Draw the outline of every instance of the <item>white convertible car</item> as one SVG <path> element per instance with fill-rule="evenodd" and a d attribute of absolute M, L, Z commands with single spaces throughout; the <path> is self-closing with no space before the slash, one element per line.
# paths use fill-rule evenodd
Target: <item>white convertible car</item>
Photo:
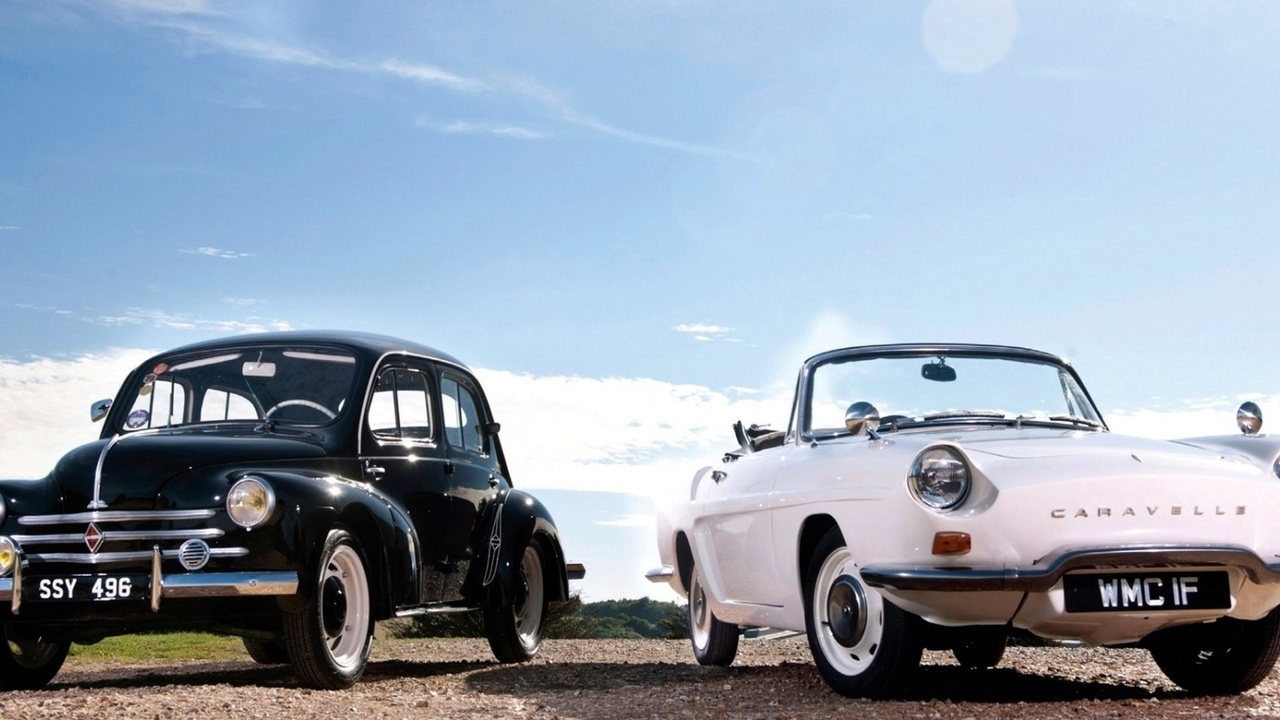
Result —
<path fill-rule="evenodd" d="M 693 653 L 702 664 L 727 665 L 734 660 L 741 631 L 766 628 L 804 632 L 821 675 L 834 690 L 848 696 L 879 697 L 899 692 L 918 666 L 922 649 L 950 650 L 964 667 L 994 667 L 1013 632 L 1098 645 L 1141 645 L 1173 682 L 1197 694 L 1245 692 L 1268 675 L 1280 651 L 1280 463 L 1280 440 L 1260 435 L 1261 411 L 1247 402 L 1236 416 L 1243 434 L 1170 442 L 1111 434 L 1073 368 L 1060 357 L 1023 348 L 950 344 L 855 347 L 814 356 L 801 369 L 787 431 L 734 425 L 740 446 L 695 474 L 688 492 L 669 504 L 657 520 L 661 566 L 647 575 L 689 597 Z"/>

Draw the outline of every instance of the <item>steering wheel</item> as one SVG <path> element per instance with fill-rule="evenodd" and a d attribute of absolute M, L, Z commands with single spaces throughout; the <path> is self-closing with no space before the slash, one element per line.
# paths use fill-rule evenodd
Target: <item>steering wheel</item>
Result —
<path fill-rule="evenodd" d="M 276 411 L 286 407 L 295 406 L 302 406 L 319 412 L 323 414 L 331 420 L 336 418 L 336 413 L 319 403 L 305 399 L 287 399 L 276 404 L 269 409 L 264 413 L 265 417 L 270 418 Z"/>

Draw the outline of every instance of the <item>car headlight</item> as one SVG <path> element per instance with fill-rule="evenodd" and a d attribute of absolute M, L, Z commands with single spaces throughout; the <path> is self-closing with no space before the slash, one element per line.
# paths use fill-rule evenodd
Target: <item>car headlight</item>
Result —
<path fill-rule="evenodd" d="M 5 577 L 11 574 L 18 560 L 17 545 L 8 537 L 0 536 L 0 577 Z"/>
<path fill-rule="evenodd" d="M 270 486 L 262 479 L 252 476 L 246 476 L 234 484 L 228 493 L 226 503 L 228 514 L 234 522 L 243 527 L 252 529 L 265 523 L 273 514 L 276 503 L 276 497 Z"/>
<path fill-rule="evenodd" d="M 971 482 L 970 471 L 963 457 L 953 449 L 946 447 L 936 447 L 925 450 L 918 455 L 910 470 L 908 481 L 912 492 L 922 503 L 934 509 L 943 510 L 952 508 L 960 504 L 967 495 Z"/>
<path fill-rule="evenodd" d="M 1273 464 L 1273 473 L 1280 479 L 1280 458 L 1277 458 Z M 4 513 L 0 512 L 0 521 L 2 521 Z M 2 506 L 0 506 L 0 511 L 2 511 Z"/>

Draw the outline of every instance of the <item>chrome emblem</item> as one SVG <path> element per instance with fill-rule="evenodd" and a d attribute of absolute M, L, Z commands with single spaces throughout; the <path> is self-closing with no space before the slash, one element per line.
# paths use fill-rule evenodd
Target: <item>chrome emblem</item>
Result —
<path fill-rule="evenodd" d="M 103 542 L 103 533 L 97 528 L 96 524 L 91 523 L 88 527 L 84 535 L 85 542 L 90 552 L 95 554 L 99 549 Z"/>

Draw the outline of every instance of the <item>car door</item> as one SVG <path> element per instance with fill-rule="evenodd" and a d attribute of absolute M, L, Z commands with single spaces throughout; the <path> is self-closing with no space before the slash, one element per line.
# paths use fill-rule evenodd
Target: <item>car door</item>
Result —
<path fill-rule="evenodd" d="M 488 538 L 477 536 L 486 506 L 495 499 L 501 489 L 510 486 L 503 471 L 492 421 L 478 385 L 468 374 L 450 368 L 441 373 L 442 424 L 444 429 L 446 468 L 450 481 L 449 514 L 445 527 L 446 543 L 450 557 L 460 561 L 472 559 L 478 544 L 486 542 Z"/>
<path fill-rule="evenodd" d="M 434 369 L 426 362 L 411 358 L 390 359 L 379 369 L 364 419 L 361 464 L 367 481 L 391 497 L 408 512 L 420 541 L 421 561 L 419 596 L 422 602 L 436 602 L 446 599 L 445 577 L 449 572 L 448 540 L 446 530 L 450 510 L 449 501 L 451 480 L 441 434 Z"/>

